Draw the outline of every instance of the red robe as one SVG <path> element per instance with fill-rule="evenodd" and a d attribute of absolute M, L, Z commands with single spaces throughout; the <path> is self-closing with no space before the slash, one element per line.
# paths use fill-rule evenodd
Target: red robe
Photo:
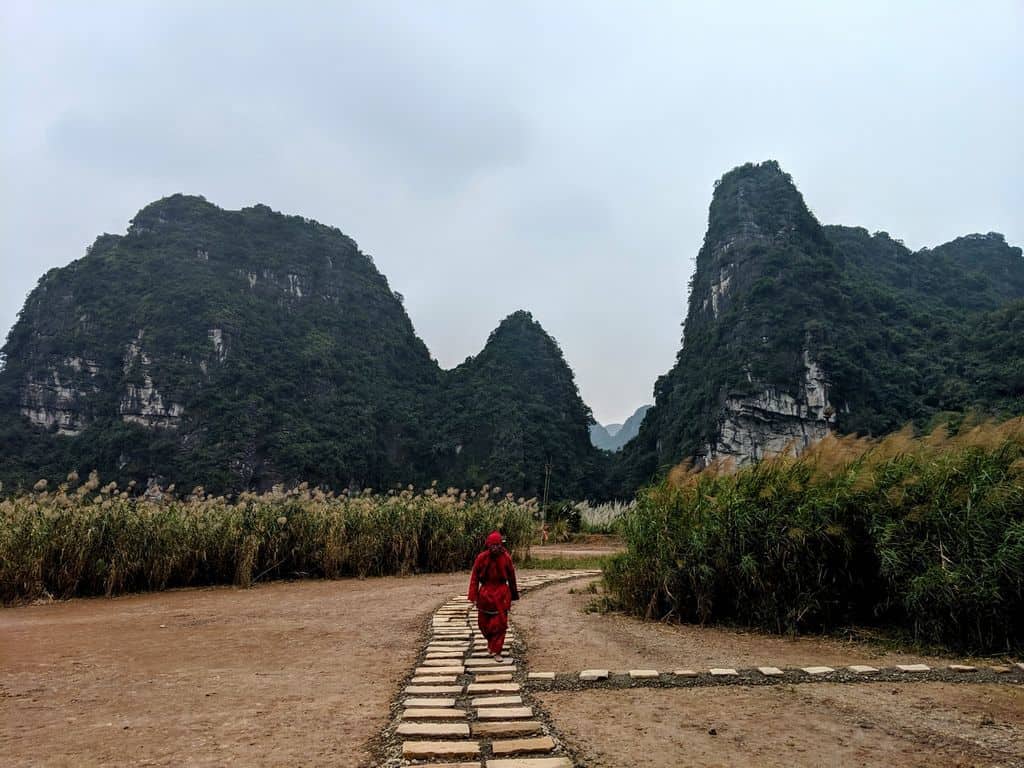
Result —
<path fill-rule="evenodd" d="M 512 600 L 519 600 L 515 571 L 511 556 L 503 549 L 495 556 L 487 549 L 478 555 L 474 563 L 469 586 L 468 599 L 477 604 L 478 614 L 478 626 L 488 642 L 489 653 L 496 654 L 502 651 L 508 624 L 508 613 Z"/>

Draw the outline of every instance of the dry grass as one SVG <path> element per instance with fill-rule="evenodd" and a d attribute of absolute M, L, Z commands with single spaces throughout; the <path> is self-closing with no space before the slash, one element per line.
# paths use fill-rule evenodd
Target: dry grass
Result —
<path fill-rule="evenodd" d="M 267 494 L 244 494 L 234 500 L 206 495 L 200 487 L 185 499 L 163 491 L 138 497 L 111 484 L 102 487 L 94 472 L 82 485 L 73 472 L 65 483 L 50 493 L 42 480 L 32 494 L 0 501 L 0 599 L 6 603 L 53 597 L 106 594 L 184 586 L 231 583 L 246 587 L 254 581 L 277 578 L 362 576 L 465 569 L 490 529 L 500 528 L 517 558 L 528 554 L 536 504 L 486 487 L 478 491 L 407 490 L 385 494 L 333 495 L 303 486 L 287 492 L 279 488 Z"/>

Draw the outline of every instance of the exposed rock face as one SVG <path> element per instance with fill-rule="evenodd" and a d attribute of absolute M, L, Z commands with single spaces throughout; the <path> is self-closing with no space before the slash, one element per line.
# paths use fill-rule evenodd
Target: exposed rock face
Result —
<path fill-rule="evenodd" d="M 721 413 L 715 440 L 704 449 L 705 459 L 732 458 L 740 464 L 787 452 L 799 453 L 822 439 L 835 429 L 836 410 L 828 400 L 828 383 L 820 366 L 811 359 L 809 351 L 804 350 L 805 375 L 796 397 L 771 387 L 755 395 L 727 397 Z"/>
<path fill-rule="evenodd" d="M 85 422 L 84 399 L 97 391 L 95 379 L 100 367 L 96 362 L 78 357 L 66 357 L 40 372 L 31 371 L 26 374 L 20 393 L 20 413 L 35 426 L 54 431 L 60 436 L 72 436 L 80 433 Z"/>
<path fill-rule="evenodd" d="M 125 394 L 119 400 L 118 413 L 124 422 L 155 428 L 167 428 L 180 426 L 184 408 L 180 404 L 172 403 L 165 404 L 163 397 L 154 385 L 150 372 L 151 361 L 142 348 L 144 330 L 139 330 L 136 337 L 128 344 L 123 365 L 124 374 L 130 377 L 133 373 L 142 378 L 140 383 L 127 382 Z"/>

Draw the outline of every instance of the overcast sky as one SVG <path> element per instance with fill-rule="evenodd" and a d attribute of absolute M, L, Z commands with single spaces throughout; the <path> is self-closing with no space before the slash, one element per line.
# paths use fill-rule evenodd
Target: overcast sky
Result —
<path fill-rule="evenodd" d="M 1015 245 L 1024 245 L 1024 2 L 992 2 L 750 2 L 399 2 L 69 2 L 2 0 L 0 47 L 0 335 L 5 337 L 25 297 L 45 270 L 79 257 L 100 232 L 123 233 L 136 210 L 176 191 L 200 195 L 225 208 L 261 203 L 336 226 L 355 239 L 402 294 L 417 332 L 445 368 L 477 353 L 502 316 L 525 307 L 559 342 L 598 421 L 620 421 L 652 398 L 653 381 L 674 363 L 694 260 L 702 241 L 713 181 L 738 163 L 774 158 L 791 174 L 820 220 L 886 230 L 916 249 L 971 232 L 1001 231 Z"/>

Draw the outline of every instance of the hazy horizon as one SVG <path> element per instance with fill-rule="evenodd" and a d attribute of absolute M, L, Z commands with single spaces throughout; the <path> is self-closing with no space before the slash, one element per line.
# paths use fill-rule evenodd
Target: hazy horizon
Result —
<path fill-rule="evenodd" d="M 72 262 L 101 232 L 123 233 L 134 213 L 152 201 L 181 191 L 233 210 L 259 202 L 336 227 L 357 241 L 401 294 L 418 335 L 445 369 L 478 352 L 502 317 L 526 308 L 558 342 L 598 423 L 623 422 L 652 396 L 654 381 L 672 366 L 679 346 L 690 274 L 703 237 L 714 180 L 740 163 L 777 159 L 821 221 L 887 231 L 916 250 L 974 232 L 1001 231 L 1012 245 L 1024 245 L 1024 150 L 1018 137 L 1024 133 L 1024 5 L 1000 1 L 969 8 L 956 3 L 861 4 L 845 9 L 804 2 L 775 7 L 741 3 L 702 9 L 665 2 L 638 7 L 598 2 L 487 7 L 461 1 L 425 6 L 388 2 L 328 8 L 312 3 L 234 8 L 193 3 L 13 3 L 0 7 L 0 86 L 5 109 L 0 224 L 0 335 L 5 338 L 26 296 L 47 269 Z"/>

